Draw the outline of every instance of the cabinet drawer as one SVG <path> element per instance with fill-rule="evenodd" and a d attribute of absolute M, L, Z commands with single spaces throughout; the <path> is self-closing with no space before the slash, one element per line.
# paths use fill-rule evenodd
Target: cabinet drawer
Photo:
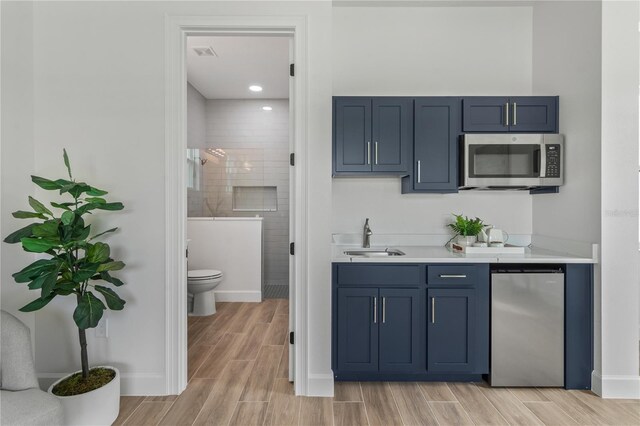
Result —
<path fill-rule="evenodd" d="M 338 264 L 334 270 L 335 276 L 334 278 L 338 286 L 351 285 L 410 286 L 418 286 L 424 283 L 424 265 L 382 265 L 360 264 Z"/>
<path fill-rule="evenodd" d="M 474 265 L 430 265 L 427 268 L 427 284 L 432 285 L 466 285 L 466 286 L 475 284 L 477 280 L 477 267 Z"/>

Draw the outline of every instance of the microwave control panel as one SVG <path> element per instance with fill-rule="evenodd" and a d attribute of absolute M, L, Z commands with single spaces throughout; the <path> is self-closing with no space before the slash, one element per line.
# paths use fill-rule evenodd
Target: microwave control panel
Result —
<path fill-rule="evenodd" d="M 560 178 L 561 157 L 560 156 L 560 144 L 546 144 L 546 170 L 545 176 L 548 178 Z"/>

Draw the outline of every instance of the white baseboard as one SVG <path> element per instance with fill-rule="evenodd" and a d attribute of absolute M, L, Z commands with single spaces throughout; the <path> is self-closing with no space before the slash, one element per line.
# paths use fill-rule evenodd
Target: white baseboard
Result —
<path fill-rule="evenodd" d="M 609 375 L 601 376 L 598 372 L 594 371 L 592 373 L 592 391 L 603 398 L 608 399 L 640 399 L 640 376 L 636 375 L 631 376 Z"/>
<path fill-rule="evenodd" d="M 330 397 L 334 397 L 334 381 L 333 374 L 309 374 L 308 381 L 307 396 Z"/>
<path fill-rule="evenodd" d="M 230 291 L 226 290 L 224 291 L 214 291 L 215 296 L 217 301 L 224 302 L 262 302 L 262 295 L 260 291 Z"/>
<path fill-rule="evenodd" d="M 128 396 L 166 395 L 166 382 L 164 374 L 155 374 L 151 373 L 147 374 L 125 373 L 121 373 L 121 395 Z M 39 383 L 41 389 L 46 390 L 57 380 L 69 373 L 41 373 L 37 375 Z"/>

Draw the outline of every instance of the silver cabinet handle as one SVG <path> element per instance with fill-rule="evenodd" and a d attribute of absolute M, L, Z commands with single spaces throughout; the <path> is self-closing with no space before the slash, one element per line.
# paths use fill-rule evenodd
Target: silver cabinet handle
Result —
<path fill-rule="evenodd" d="M 374 142 L 374 157 L 375 165 L 379 164 L 378 163 L 378 141 Z"/>
<path fill-rule="evenodd" d="M 367 164 L 370 165 L 371 163 L 371 145 L 370 141 L 367 141 Z"/>
<path fill-rule="evenodd" d="M 432 297 L 431 300 L 431 323 L 434 324 L 435 324 L 435 297 Z"/>
<path fill-rule="evenodd" d="M 374 304 L 373 321 L 375 323 L 377 323 L 377 297 L 374 297 L 373 300 Z"/>
<path fill-rule="evenodd" d="M 418 160 L 417 163 L 417 183 L 421 183 L 421 160 Z"/>
<path fill-rule="evenodd" d="M 382 323 L 384 324 L 386 321 L 386 298 L 384 297 L 382 297 Z"/>
<path fill-rule="evenodd" d="M 505 103 L 505 126 L 509 126 L 509 102 Z"/>
<path fill-rule="evenodd" d="M 465 274 L 440 274 L 439 277 L 442 278 L 465 278 L 468 276 Z"/>
<path fill-rule="evenodd" d="M 516 126 L 517 124 L 517 105 L 515 101 L 513 104 L 513 126 Z"/>

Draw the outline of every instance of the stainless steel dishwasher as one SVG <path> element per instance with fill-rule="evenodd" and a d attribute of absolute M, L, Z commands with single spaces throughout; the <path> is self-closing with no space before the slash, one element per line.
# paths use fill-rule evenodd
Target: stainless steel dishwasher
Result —
<path fill-rule="evenodd" d="M 512 267 L 506 266 L 494 266 L 491 271 L 491 361 L 490 382 L 492 386 L 529 386 L 564 387 L 564 273 L 560 266 L 524 266 Z"/>

